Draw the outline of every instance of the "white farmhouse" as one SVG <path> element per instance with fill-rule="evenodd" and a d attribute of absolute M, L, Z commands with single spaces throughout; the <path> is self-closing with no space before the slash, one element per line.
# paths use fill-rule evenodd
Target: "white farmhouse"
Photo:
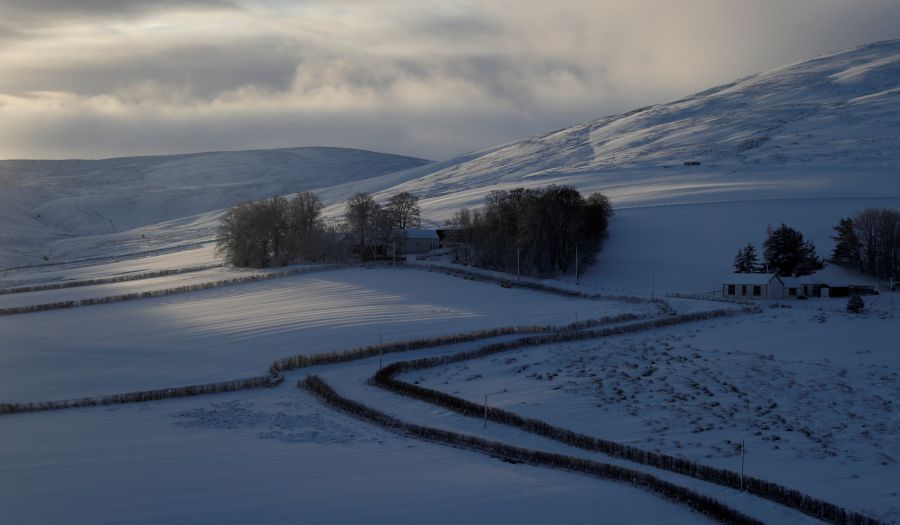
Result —
<path fill-rule="evenodd" d="M 745 273 L 730 274 L 723 285 L 723 295 L 727 298 L 758 299 L 780 299 L 784 297 L 784 284 L 781 279 L 775 274 Z"/>

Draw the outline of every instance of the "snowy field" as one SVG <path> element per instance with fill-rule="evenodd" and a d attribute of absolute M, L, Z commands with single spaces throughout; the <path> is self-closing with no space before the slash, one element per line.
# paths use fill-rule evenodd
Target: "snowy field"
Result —
<path fill-rule="evenodd" d="M 265 373 L 273 360 L 291 355 L 319 353 L 390 341 L 434 336 L 509 325 L 564 325 L 576 320 L 630 312 L 655 312 L 655 307 L 617 302 L 573 299 L 485 284 L 418 270 L 390 269 L 348 269 L 239 285 L 181 295 L 46 312 L 0 317 L 0 333 L 4 333 L 4 349 L 0 356 L 0 401 L 33 401 L 122 392 L 216 381 Z"/>
<path fill-rule="evenodd" d="M 39 265 L 0 272 L 0 287 L 5 288 L 50 283 L 59 283 L 124 276 L 132 276 L 159 271 L 221 264 L 221 259 L 216 256 L 214 243 L 208 243 L 199 247 L 169 251 L 159 254 L 138 255 L 129 257 L 112 257 L 107 260 L 90 260 L 78 263 Z"/>
<path fill-rule="evenodd" d="M 290 384 L 275 389 L 137 405 L 22 415 L 0 421 L 0 464 L 0 522 L 56 524 L 261 523 L 405 523 L 409 524 L 506 523 L 543 524 L 565 517 L 565 523 L 707 523 L 703 517 L 632 487 L 563 472 L 507 463 L 486 456 L 403 438 L 334 412 Z"/>
<path fill-rule="evenodd" d="M 900 411 L 895 404 L 900 396 L 900 322 L 882 310 L 858 317 L 820 307 L 766 309 L 763 314 L 737 317 L 605 340 L 533 348 L 429 370 L 411 372 L 402 377 L 480 403 L 487 392 L 492 405 L 578 431 L 732 470 L 740 469 L 740 442 L 746 440 L 748 474 L 793 487 L 853 509 L 894 521 L 900 513 Z"/>

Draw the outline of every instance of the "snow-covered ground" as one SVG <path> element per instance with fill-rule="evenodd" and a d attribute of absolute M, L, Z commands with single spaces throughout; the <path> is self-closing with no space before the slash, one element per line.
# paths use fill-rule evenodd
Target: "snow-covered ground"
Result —
<path fill-rule="evenodd" d="M 209 382 L 265 373 L 274 359 L 300 354 L 311 354 L 391 341 L 430 337 L 502 326 L 563 325 L 577 320 L 629 312 L 656 312 L 652 305 L 566 298 L 476 282 L 423 271 L 387 268 L 383 269 L 351 269 L 288 277 L 172 296 L 62 310 L 0 317 L 3 350 L 0 354 L 0 401 L 41 401 Z"/>
<path fill-rule="evenodd" d="M 0 287 L 96 279 L 215 264 L 213 242 L 220 209 L 241 201 L 312 189 L 324 197 L 331 218 L 342 214 L 344 200 L 356 191 L 373 191 L 380 200 L 401 190 L 420 195 L 425 221 L 437 224 L 462 206 L 477 207 L 491 190 L 562 183 L 609 195 L 617 209 L 605 249 L 577 285 L 564 283 L 587 291 L 646 296 L 670 291 L 697 292 L 718 289 L 736 251 L 749 241 L 760 247 L 768 224 L 798 227 L 827 257 L 832 225 L 866 207 L 900 207 L 900 40 L 864 46 L 745 78 L 686 98 L 434 163 L 355 150 L 312 148 L 85 161 L 0 161 Z M 293 386 L 297 372 L 278 388 L 167 402 L 0 417 L 0 522 L 390 522 L 699 522 L 700 517 L 631 488 L 566 473 L 528 467 L 401 438 L 332 412 Z M 747 440 L 747 472 L 895 522 L 900 514 L 900 414 L 895 406 L 900 390 L 900 306 L 884 295 L 867 298 L 869 314 L 848 316 L 842 300 L 783 301 L 792 308 L 765 308 L 762 313 L 608 339 L 538 348 L 410 376 L 415 380 L 480 401 L 487 391 L 492 403 L 570 428 L 733 469 L 739 468 L 736 443 Z M 0 402 L 47 400 L 222 380 L 264 373 L 275 358 L 510 325 L 562 325 L 582 318 L 655 311 L 647 305 L 572 299 L 479 283 L 429 272 L 388 268 L 340 270 L 118 304 L 0 317 Z M 440 410 L 402 403 L 364 383 L 372 360 L 324 371 L 350 391 L 379 402 L 392 414 L 460 429 L 474 424 Z M 88 287 L 0 296 L 0 304 L 90 297 L 212 280 L 244 271 L 209 269 L 202 272 Z M 723 304 L 672 300 L 677 312 L 719 307 Z M 866 279 L 831 266 L 821 276 L 842 281 Z"/>
<path fill-rule="evenodd" d="M 239 523 L 406 524 L 509 523 L 540 524 L 562 520 L 568 523 L 706 523 L 702 516 L 631 487 L 564 472 L 512 464 L 480 455 L 403 438 L 330 410 L 291 384 L 279 388 L 147 404 L 22 415 L 0 421 L 0 523 L 80 524 Z"/>
<path fill-rule="evenodd" d="M 481 403 L 486 392 L 492 405 L 578 431 L 734 470 L 740 469 L 740 442 L 746 440 L 748 474 L 795 488 L 857 510 L 893 520 L 900 514 L 900 439 L 900 410 L 895 406 L 900 393 L 900 312 L 891 320 L 884 309 L 861 316 L 837 312 L 820 302 L 807 308 L 768 308 L 761 314 L 737 317 L 604 340 L 532 348 L 429 370 L 411 372 L 402 378 Z"/>

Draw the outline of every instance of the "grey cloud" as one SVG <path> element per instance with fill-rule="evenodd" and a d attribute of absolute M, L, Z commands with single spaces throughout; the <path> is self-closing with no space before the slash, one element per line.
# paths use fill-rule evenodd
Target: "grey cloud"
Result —
<path fill-rule="evenodd" d="M 327 0 L 292 2 L 255 0 L 245 6 L 224 1 L 74 0 L 67 2 L 13 0 L 0 6 L 0 31 L 4 23 L 21 33 L 4 41 L 0 32 L 0 92 L 0 156 L 79 157 L 257 147 L 324 145 L 362 147 L 426 157 L 441 158 L 590 119 L 672 99 L 755 72 L 868 41 L 899 37 L 900 5 L 895 0 L 691 1 L 647 0 L 643 2 L 503 0 L 437 4 L 401 0 L 385 3 L 343 0 L 335 11 Z M 40 31 L 31 34 L 2 15 L 12 13 L 65 27 L 69 18 L 77 18 L 82 28 L 93 18 L 136 16 L 169 10 L 203 11 L 213 27 L 222 14 L 222 32 L 207 28 L 202 38 L 182 33 L 143 34 L 138 42 L 115 47 L 115 35 L 71 36 L 70 56 L 43 55 L 39 44 L 32 60 L 3 58 L 17 38 L 31 37 L 41 44 L 63 37 Z"/>
<path fill-rule="evenodd" d="M 222 92 L 248 85 L 260 86 L 273 90 L 288 90 L 299 58 L 297 51 L 290 43 L 274 38 L 263 36 L 224 43 L 193 44 L 171 48 L 137 50 L 129 56 L 119 56 L 98 60 L 78 56 L 64 57 L 60 60 L 31 63 L 21 68 L 7 68 L 9 74 L 0 78 L 0 91 L 15 93 L 31 91 L 51 91 L 63 86 L 68 91 L 87 96 L 109 93 L 124 95 L 127 90 L 144 83 L 151 83 L 178 88 L 185 95 L 191 98 L 212 98 Z"/>
<path fill-rule="evenodd" d="M 6 16 L 16 16 L 28 19 L 48 19 L 60 17 L 94 17 L 132 15 L 138 13 L 173 9 L 220 8 L 234 8 L 238 6 L 233 2 L 228 0 L 61 0 L 5 0 L 0 7 L 0 12 Z"/>

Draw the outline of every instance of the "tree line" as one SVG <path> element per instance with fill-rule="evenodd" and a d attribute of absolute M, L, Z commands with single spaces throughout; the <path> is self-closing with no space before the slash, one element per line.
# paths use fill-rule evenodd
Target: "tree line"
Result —
<path fill-rule="evenodd" d="M 580 269 L 593 262 L 607 236 L 608 222 L 614 212 L 608 198 L 600 193 L 594 193 L 585 198 L 573 187 L 552 185 L 541 189 L 518 188 L 508 191 L 500 190 L 492 191 L 486 198 L 483 210 L 460 209 L 447 223 L 457 227 L 459 246 L 455 254 L 458 261 L 487 269 L 538 276 L 550 276 L 560 272 L 569 273 L 576 265 Z"/>
<path fill-rule="evenodd" d="M 809 275 L 823 268 L 825 262 L 817 255 L 815 246 L 813 242 L 805 238 L 801 232 L 782 223 L 777 229 L 768 228 L 768 236 L 763 245 L 764 251 L 764 264 L 760 264 L 755 247 L 750 242 L 739 250 L 734 259 L 733 266 L 736 273 L 755 273 L 759 272 L 776 273 L 782 276 L 800 276 Z"/>
<path fill-rule="evenodd" d="M 323 216 L 324 204 L 316 194 L 303 191 L 290 200 L 280 196 L 260 201 L 239 204 L 225 212 L 218 227 L 217 250 L 227 263 L 235 266 L 260 268 L 304 262 L 341 262 L 354 252 L 364 260 L 385 255 L 389 244 L 398 230 L 420 226 L 420 214 L 417 197 L 407 192 L 394 195 L 383 205 L 378 204 L 372 195 L 363 192 L 353 195 L 347 202 L 343 220 L 329 224 Z"/>
<path fill-rule="evenodd" d="M 886 208 L 882 209 L 869 208 L 858 212 L 855 216 L 842 218 L 834 228 L 835 235 L 831 237 L 835 242 L 831 257 L 831 262 L 849 267 L 878 278 L 900 280 L 900 211 Z M 734 257 L 733 268 L 736 273 L 750 273 L 766 271 L 784 276 L 812 274 L 824 267 L 824 261 L 817 255 L 814 243 L 804 238 L 800 232 L 782 223 L 781 226 L 773 230 L 769 228 L 767 240 L 763 244 L 764 258 L 761 264 L 755 247 L 749 243 L 740 249 Z"/>
<path fill-rule="evenodd" d="M 836 242 L 832 257 L 833 262 L 851 267 L 878 278 L 900 280 L 900 211 L 886 208 L 882 209 L 869 208 L 858 212 L 855 216 L 842 218 L 833 229 L 837 234 L 831 238 Z"/>

